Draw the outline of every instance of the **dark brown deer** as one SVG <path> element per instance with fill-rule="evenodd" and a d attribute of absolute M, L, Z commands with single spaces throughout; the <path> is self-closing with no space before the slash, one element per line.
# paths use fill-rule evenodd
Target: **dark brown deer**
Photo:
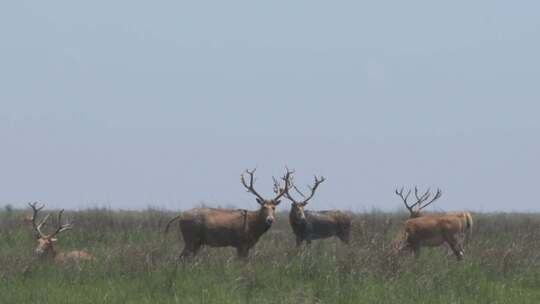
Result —
<path fill-rule="evenodd" d="M 261 236 L 271 227 L 275 220 L 274 212 L 276 206 L 280 204 L 280 199 L 288 189 L 290 176 L 292 172 L 288 170 L 282 178 L 284 185 L 283 189 L 273 199 L 265 199 L 254 189 L 254 171 L 245 170 L 249 177 L 249 185 L 245 179 L 244 174 L 241 175 L 241 182 L 247 191 L 256 196 L 256 201 L 260 206 L 257 211 L 252 211 L 237 209 L 203 208 L 197 208 L 186 211 L 169 221 L 164 232 L 167 232 L 170 224 L 179 218 L 180 226 L 185 245 L 180 257 L 194 256 L 204 244 L 212 247 L 226 247 L 230 246 L 236 248 L 238 257 L 243 258 L 247 257 L 251 248 L 256 244 Z"/>
<path fill-rule="evenodd" d="M 417 258 L 420 253 L 420 248 L 426 246 L 439 246 L 445 243 L 449 245 L 458 260 L 462 259 L 464 252 L 460 239 L 462 235 L 472 227 L 472 216 L 467 212 L 431 213 L 424 213 L 420 211 L 441 197 L 442 193 L 439 189 L 429 202 L 425 203 L 431 196 L 429 188 L 423 195 L 419 195 L 417 187 L 415 187 L 415 194 L 416 202 L 410 206 L 407 201 L 411 191 L 410 189 L 405 196 L 403 193 L 403 187 L 400 191 L 396 190 L 395 192 L 402 200 L 410 214 L 409 219 L 405 221 L 395 240 L 396 246 L 398 250 L 411 249 Z"/>
<path fill-rule="evenodd" d="M 41 229 L 48 219 L 51 214 L 47 214 L 37 225 L 36 222 L 39 211 L 43 209 L 44 205 L 37 207 L 37 202 L 34 203 L 29 203 L 29 206 L 33 209 L 32 223 L 36 239 L 38 244 L 35 250 L 36 254 L 40 258 L 62 263 L 68 260 L 89 260 L 93 259 L 93 256 L 87 252 L 82 250 L 75 250 L 67 252 L 57 251 L 53 246 L 53 242 L 57 241 L 56 237 L 59 233 L 70 230 L 74 227 L 69 223 L 61 224 L 62 215 L 64 210 L 60 211 L 57 218 L 57 228 L 52 234 L 44 234 Z"/>
<path fill-rule="evenodd" d="M 352 218 L 350 214 L 339 210 L 309 211 L 303 209 L 313 197 L 319 185 L 325 181 L 324 176 L 319 178 L 315 175 L 314 180 L 314 184 L 312 187 L 308 186 L 311 192 L 309 196 L 305 196 L 290 180 L 291 187 L 285 190 L 285 197 L 291 201 L 291 207 L 289 215 L 289 221 L 296 238 L 296 243 L 299 247 L 304 240 L 309 245 L 312 240 L 327 238 L 335 236 L 348 245 L 350 238 L 350 234 Z M 303 200 L 297 200 L 288 192 L 292 186 L 303 198 Z M 274 188 L 276 192 L 280 190 L 278 182 L 274 180 Z"/>

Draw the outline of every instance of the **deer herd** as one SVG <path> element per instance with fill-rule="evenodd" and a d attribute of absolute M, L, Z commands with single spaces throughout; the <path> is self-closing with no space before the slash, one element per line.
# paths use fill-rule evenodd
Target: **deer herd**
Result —
<path fill-rule="evenodd" d="M 304 241 L 308 246 L 313 240 L 336 237 L 345 244 L 349 244 L 351 239 L 352 213 L 339 210 L 330 210 L 318 211 L 306 210 L 306 206 L 313 197 L 325 178 L 315 176 L 313 185 L 308 187 L 309 193 L 302 192 L 295 184 L 293 177 L 294 172 L 288 169 L 280 180 L 273 178 L 273 198 L 264 198 L 255 189 L 255 169 L 245 171 L 240 177 L 241 183 L 248 193 L 253 194 L 259 206 L 258 210 L 252 211 L 241 209 L 209 208 L 195 208 L 182 212 L 167 223 L 165 231 L 166 234 L 173 222 L 178 221 L 184 243 L 184 247 L 180 255 L 181 260 L 196 255 L 202 246 L 236 248 L 238 258 L 247 258 L 250 250 L 255 246 L 263 234 L 269 230 L 275 221 L 276 208 L 284 197 L 290 202 L 289 221 L 298 248 Z M 429 188 L 422 194 L 415 186 L 414 191 L 408 190 L 405 195 L 403 188 L 394 192 L 402 200 L 409 213 L 409 218 L 402 223 L 391 246 L 396 253 L 406 250 L 413 251 L 415 258 L 419 256 L 421 247 L 448 245 L 458 260 L 462 260 L 464 253 L 463 244 L 466 234 L 472 230 L 472 215 L 468 212 L 446 212 L 442 213 L 422 212 L 425 208 L 440 198 L 443 193 L 438 188 L 433 196 Z M 63 209 L 58 213 L 54 230 L 49 235 L 43 232 L 44 226 L 50 217 L 50 213 L 38 221 L 39 213 L 45 206 L 34 203 L 28 204 L 33 212 L 31 216 L 27 216 L 22 220 L 31 223 L 37 244 L 34 254 L 41 259 L 60 263 L 70 260 L 94 260 L 93 256 L 85 250 L 76 250 L 67 252 L 56 250 L 53 245 L 60 233 L 71 230 L 74 226 L 68 221 L 62 225 Z M 414 203 L 410 204 L 408 200 L 414 192 Z"/>

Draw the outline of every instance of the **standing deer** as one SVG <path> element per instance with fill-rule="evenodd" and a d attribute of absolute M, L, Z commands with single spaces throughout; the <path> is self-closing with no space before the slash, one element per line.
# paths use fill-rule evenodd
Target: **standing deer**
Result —
<path fill-rule="evenodd" d="M 37 207 L 37 202 L 29 203 L 29 206 L 33 209 L 32 223 L 38 245 L 35 250 L 35 252 L 39 258 L 51 260 L 58 262 L 64 262 L 67 260 L 89 260 L 94 259 L 92 255 L 85 251 L 79 250 L 75 250 L 67 252 L 57 251 L 53 246 L 53 242 L 57 241 L 56 237 L 59 233 L 70 230 L 74 227 L 69 223 L 61 224 L 61 220 L 64 210 L 62 209 L 59 213 L 57 219 L 57 229 L 51 234 L 44 234 L 41 229 L 48 219 L 51 214 L 47 214 L 37 225 L 36 222 L 39 211 L 43 209 L 44 205 Z"/>
<path fill-rule="evenodd" d="M 346 244 L 349 244 L 352 218 L 350 214 L 337 210 L 313 211 L 307 211 L 303 209 L 313 197 L 319 185 L 325 181 L 324 176 L 319 178 L 315 175 L 314 180 L 314 184 L 312 187 L 308 186 L 311 192 L 307 197 L 290 181 L 291 186 L 304 198 L 300 201 L 293 198 L 289 191 L 290 188 L 285 190 L 285 197 L 291 201 L 291 207 L 289 215 L 289 221 L 296 238 L 296 244 L 298 248 L 304 240 L 309 245 L 312 240 L 332 237 L 336 236 Z M 277 193 L 280 190 L 278 182 L 274 180 L 274 188 Z"/>
<path fill-rule="evenodd" d="M 441 213 L 426 213 L 421 211 L 442 196 L 442 192 L 439 188 L 434 196 L 428 203 L 424 203 L 430 198 L 431 194 L 429 187 L 424 194 L 420 196 L 416 186 L 414 192 L 416 200 L 414 204 L 410 205 L 406 202 L 411 193 L 410 189 L 404 197 L 403 195 L 403 188 L 399 191 L 396 189 L 395 193 L 403 200 L 405 206 L 409 212 L 409 218 L 414 218 L 426 216 L 431 216 L 452 215 L 457 216 L 463 223 L 463 229 L 462 233 L 470 232 L 472 228 L 473 223 L 472 216 L 469 212 L 465 211 L 453 211 Z"/>
<path fill-rule="evenodd" d="M 472 216 L 467 212 L 433 213 L 422 213 L 421 210 L 428 206 L 441 197 L 442 193 L 439 188 L 436 193 L 428 203 L 424 203 L 432 196 L 429 188 L 423 195 L 419 195 L 417 188 L 415 187 L 415 194 L 416 202 L 410 206 L 407 201 L 411 191 L 410 189 L 406 195 L 403 195 L 403 187 L 400 191 L 396 190 L 395 192 L 402 200 L 410 214 L 409 219 L 405 221 L 402 229 L 396 238 L 397 250 L 407 249 L 411 249 L 417 258 L 420 253 L 420 248 L 424 246 L 439 246 L 445 243 L 449 245 L 458 260 L 462 260 L 464 252 L 460 239 L 461 235 L 472 228 Z"/>
<path fill-rule="evenodd" d="M 181 258 L 195 255 L 203 245 L 207 245 L 211 247 L 226 247 L 230 246 L 236 248 L 238 257 L 243 258 L 247 257 L 251 248 L 255 246 L 261 236 L 271 227 L 275 220 L 274 214 L 275 208 L 280 203 L 280 199 L 289 188 L 289 180 L 291 172 L 288 170 L 282 178 L 285 184 L 282 190 L 273 199 L 265 199 L 254 189 L 254 171 L 245 170 L 249 177 L 249 185 L 245 179 L 244 174 L 241 175 L 241 182 L 248 192 L 256 196 L 256 201 L 260 206 L 257 211 L 251 211 L 239 209 L 204 208 L 196 208 L 184 212 L 170 220 L 166 226 L 165 233 L 167 232 L 171 223 L 178 219 L 185 244 L 184 248 L 180 256 Z"/>

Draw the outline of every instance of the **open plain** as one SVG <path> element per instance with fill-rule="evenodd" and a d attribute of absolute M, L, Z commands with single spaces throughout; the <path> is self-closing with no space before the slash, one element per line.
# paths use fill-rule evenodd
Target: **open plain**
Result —
<path fill-rule="evenodd" d="M 36 259 L 34 253 L 35 243 L 31 227 L 22 219 L 27 211 L 4 208 L 0 213 L 0 303 L 323 303 L 538 303 L 540 299 L 540 214 L 473 214 L 475 221 L 472 233 L 466 241 L 464 259 L 459 263 L 448 248 L 425 248 L 417 261 L 410 253 L 397 255 L 392 252 L 392 241 L 400 224 L 407 214 L 375 212 L 354 214 L 350 246 L 345 245 L 335 238 L 313 242 L 309 247 L 296 248 L 286 212 L 277 213 L 277 221 L 251 252 L 248 260 L 239 260 L 232 248 L 203 248 L 198 256 L 182 262 L 177 261 L 183 243 L 176 224 L 165 237 L 163 230 L 168 220 L 178 213 L 150 209 L 138 212 L 97 209 L 78 211 L 66 211 L 65 215 L 74 223 L 74 229 L 59 238 L 56 247 L 61 250 L 85 249 L 95 256 L 94 260 L 77 262 L 51 263 Z"/>

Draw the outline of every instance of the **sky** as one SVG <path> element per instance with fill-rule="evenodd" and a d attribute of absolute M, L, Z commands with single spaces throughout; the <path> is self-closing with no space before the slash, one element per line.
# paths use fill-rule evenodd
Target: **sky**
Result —
<path fill-rule="evenodd" d="M 24 208 L 29 201 L 41 201 L 51 208 L 80 209 L 98 207 L 122 209 L 164 208 L 178 210 L 202 204 L 256 209 L 255 198 L 242 187 L 238 178 L 244 169 L 257 167 L 256 189 L 265 197 L 272 197 L 272 177 L 283 175 L 286 166 L 295 169 L 295 183 L 304 186 L 312 182 L 314 174 L 326 176 L 308 209 L 405 210 L 400 199 L 393 193 L 396 187 L 442 188 L 443 194 L 431 210 L 451 210 L 540 212 L 538 185 L 540 178 L 540 22 L 538 1 L 270 1 L 69 1 L 3 1 L 0 8 L 0 204 Z"/>

